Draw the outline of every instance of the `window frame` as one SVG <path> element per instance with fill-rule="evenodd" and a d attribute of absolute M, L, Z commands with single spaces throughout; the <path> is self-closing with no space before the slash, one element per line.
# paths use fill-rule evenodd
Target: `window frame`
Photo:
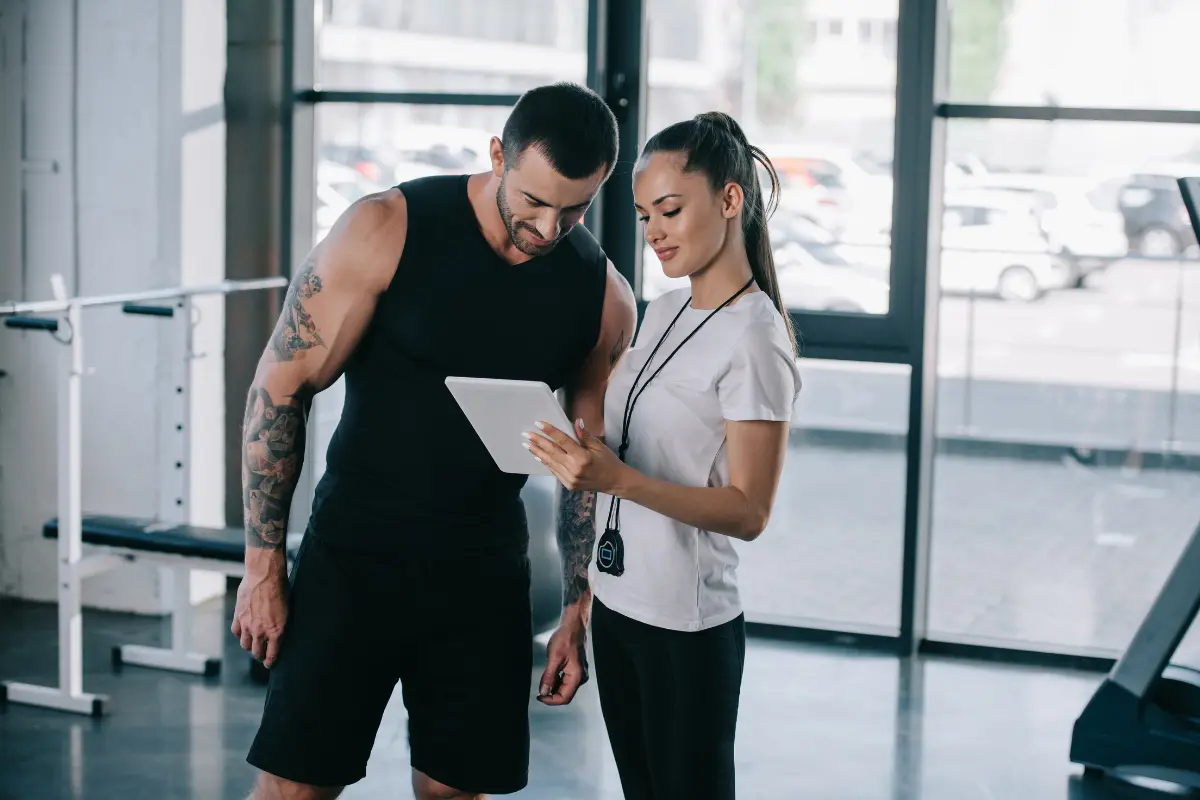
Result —
<path fill-rule="evenodd" d="M 803 339 L 803 354 L 810 358 L 904 364 L 910 367 L 900 619 L 895 636 L 779 623 L 752 623 L 751 631 L 767 636 L 888 650 L 905 656 L 920 652 L 1102 670 L 1114 664 L 1113 654 L 967 640 L 929 639 L 927 627 L 936 409 L 940 255 L 946 127 L 949 119 L 1069 120 L 1200 124 L 1200 110 L 1019 106 L 948 102 L 948 0 L 900 0 L 897 21 L 883 20 L 880 29 L 895 35 L 896 71 L 889 313 L 880 316 L 803 311 L 790 314 Z M 587 85 L 604 96 L 617 116 L 620 133 L 619 167 L 598 197 L 585 222 L 633 287 L 640 286 L 642 239 L 633 206 L 630 170 L 645 134 L 648 57 L 647 0 L 587 0 Z M 281 261 L 289 266 L 311 247 L 315 166 L 315 108 L 324 103 L 369 103 L 512 106 L 519 96 L 512 94 L 325 90 L 316 85 L 316 19 L 325 0 L 285 0 L 284 12 L 292 23 L 283 43 L 285 98 L 282 110 L 283 160 L 281 195 L 288 204 L 280 237 Z M 829 20 L 811 20 L 803 36 L 829 39 Z M 837 39 L 848 37 L 845 24 Z"/>

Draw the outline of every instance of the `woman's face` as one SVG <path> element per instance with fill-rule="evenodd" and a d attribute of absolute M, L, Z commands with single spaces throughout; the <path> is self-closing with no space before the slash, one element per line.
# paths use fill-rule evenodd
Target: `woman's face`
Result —
<path fill-rule="evenodd" d="M 634 179 L 635 208 L 645 225 L 645 238 L 656 253 L 667 276 L 673 278 L 688 277 L 710 264 L 725 245 L 730 229 L 730 220 L 736 220 L 743 200 L 740 186 L 731 182 L 720 192 L 713 192 L 703 172 L 683 172 L 687 155 L 673 152 L 657 152 L 641 158 L 637 166 Z"/>

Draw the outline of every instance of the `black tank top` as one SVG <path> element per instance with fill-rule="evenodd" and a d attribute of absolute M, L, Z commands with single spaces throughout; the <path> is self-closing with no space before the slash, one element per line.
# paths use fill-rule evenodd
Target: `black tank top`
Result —
<path fill-rule="evenodd" d="M 419 551 L 430 548 L 524 550 L 528 542 L 521 492 L 527 478 L 500 471 L 443 383 L 448 375 L 543 381 L 557 392 L 578 370 L 598 340 L 607 276 L 607 258 L 589 231 L 579 224 L 548 254 L 514 266 L 495 254 L 484 237 L 467 194 L 467 175 L 426 177 L 399 185 L 407 200 L 407 237 L 395 277 L 379 300 L 372 320 L 345 368 L 345 399 L 341 418 L 328 448 L 326 470 L 316 489 L 309 531 L 331 543 L 373 549 Z"/>

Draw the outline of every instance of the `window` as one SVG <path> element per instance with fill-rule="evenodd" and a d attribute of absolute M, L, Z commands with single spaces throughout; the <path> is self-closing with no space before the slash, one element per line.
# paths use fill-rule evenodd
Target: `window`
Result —
<path fill-rule="evenodd" d="M 1200 139 L 1200 130 L 1185 126 L 1121 123 L 950 120 L 946 146 L 951 157 L 987 166 L 947 183 L 943 197 L 946 219 L 941 266 L 937 432 L 942 438 L 935 465 L 930 623 L 932 637 L 1022 641 L 1052 647 L 1120 649 L 1127 643 L 1200 518 L 1200 459 L 1168 454 L 1200 452 L 1200 270 L 1180 253 L 1188 222 L 1178 213 L 1179 191 L 1163 173 L 1112 172 L 1108 155 L 1116 150 L 1132 163 L 1156 163 L 1163 153 L 1186 151 Z M 1161 232 L 1165 243 L 1145 245 L 1148 230 Z"/>
<path fill-rule="evenodd" d="M 587 0 L 496 0 L 484 3 L 457 0 L 324 0 L 323 15 L 317 29 L 317 84 L 326 89 L 516 94 L 532 87 L 560 80 L 585 81 Z"/>
<path fill-rule="evenodd" d="M 895 634 L 898 629 L 906 465 L 904 449 L 907 427 L 909 367 L 905 366 L 805 359 L 799 364 L 804 381 L 780 489 L 768 529 L 755 543 L 739 544 L 739 586 L 748 619 Z"/>
<path fill-rule="evenodd" d="M 1014 3 L 1009 0 L 951 0 L 948 5 L 950 27 L 949 96 L 954 101 L 1004 104 L 1154 108 L 1200 108 L 1200 85 L 1194 80 L 1193 47 L 1194 33 L 1200 25 L 1200 5 L 1191 0 L 1044 0 Z"/>
<path fill-rule="evenodd" d="M 894 59 L 868 65 L 820 47 L 803 48 L 804 38 L 823 31 L 841 37 L 843 20 L 806 16 L 804 3 L 743 3 L 731 0 L 689 5 L 693 13 L 680 15 L 680 0 L 648 0 L 649 48 L 647 135 L 703 111 L 720 110 L 735 116 L 751 140 L 769 155 L 782 180 L 779 207 L 771 233 L 783 296 L 794 309 L 886 315 L 890 307 L 891 156 L 895 94 Z M 649 249 L 643 257 L 642 295 L 650 299 L 673 285 Z M 875 36 L 884 29 L 884 19 L 864 20 Z"/>
<path fill-rule="evenodd" d="M 436 174 L 459 174 L 490 169 L 488 150 L 491 136 L 500 136 L 509 108 L 422 105 L 364 104 L 321 104 L 317 112 L 317 155 L 314 241 L 323 239 L 339 216 L 359 197 L 419 177 Z"/>

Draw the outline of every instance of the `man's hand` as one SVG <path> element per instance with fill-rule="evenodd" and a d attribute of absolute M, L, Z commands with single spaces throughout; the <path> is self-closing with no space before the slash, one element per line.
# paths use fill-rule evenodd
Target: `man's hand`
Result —
<path fill-rule="evenodd" d="M 277 568 L 249 571 L 244 575 L 238 589 L 234 617 L 231 628 L 233 635 L 239 638 L 242 648 L 250 652 L 269 669 L 277 660 L 287 617 L 287 589 L 286 566 L 281 570 Z"/>
<path fill-rule="evenodd" d="M 580 687 L 589 680 L 586 652 L 586 622 L 579 606 L 571 606 L 564 610 L 560 626 L 551 637 L 547 650 L 547 665 L 541 680 L 538 700 L 546 705 L 557 706 L 569 704 Z"/>

